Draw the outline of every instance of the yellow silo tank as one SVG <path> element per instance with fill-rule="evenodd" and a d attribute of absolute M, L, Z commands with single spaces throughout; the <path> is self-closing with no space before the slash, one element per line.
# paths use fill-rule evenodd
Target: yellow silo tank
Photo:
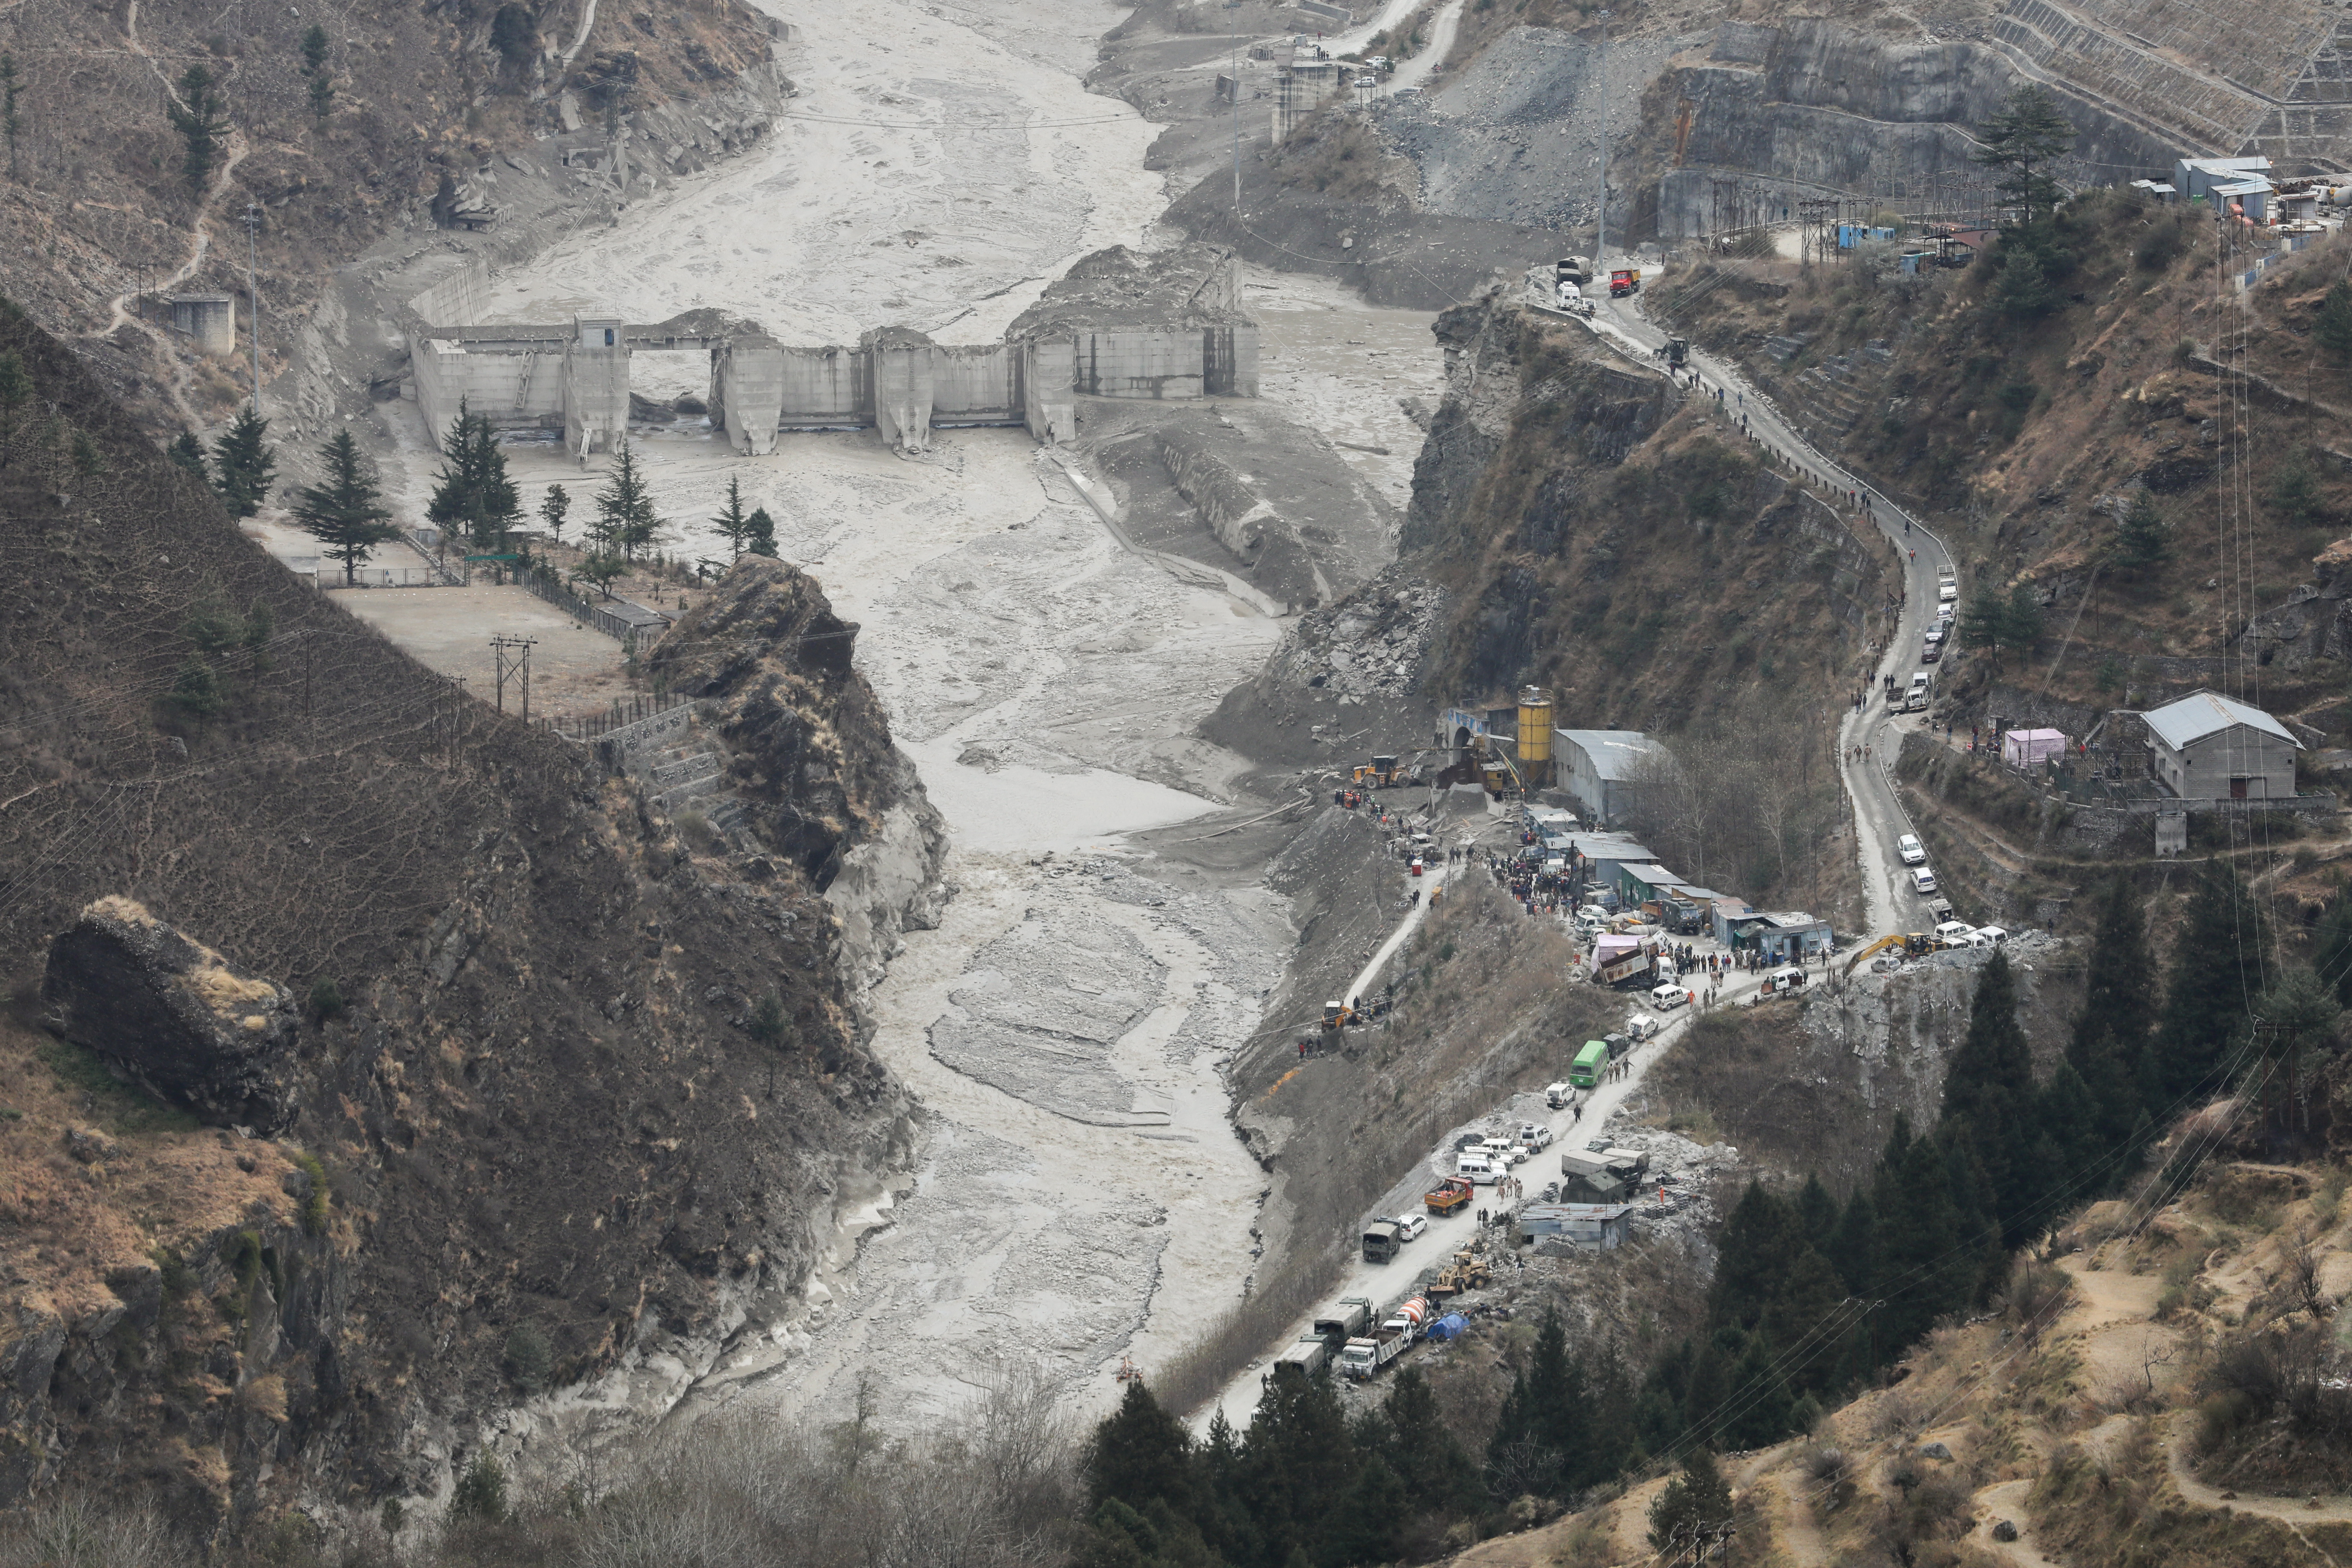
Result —
<path fill-rule="evenodd" d="M 1523 689 L 1518 696 L 1517 752 L 1523 773 L 1532 782 L 1549 779 L 1553 731 L 1552 695 L 1546 689 L 1532 686 Z"/>

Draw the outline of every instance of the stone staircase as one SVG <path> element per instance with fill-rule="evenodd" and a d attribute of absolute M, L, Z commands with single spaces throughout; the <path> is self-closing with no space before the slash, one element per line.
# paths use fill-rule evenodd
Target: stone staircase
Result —
<path fill-rule="evenodd" d="M 638 782 L 654 811 L 673 817 L 691 806 L 717 832 L 732 842 L 747 825 L 748 805 L 728 787 L 726 750 L 707 733 L 692 705 L 681 705 L 609 732 L 597 742 L 598 752 L 607 765 Z"/>

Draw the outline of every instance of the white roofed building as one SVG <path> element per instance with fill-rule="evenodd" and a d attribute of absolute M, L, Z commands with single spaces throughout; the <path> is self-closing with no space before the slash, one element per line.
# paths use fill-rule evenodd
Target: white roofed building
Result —
<path fill-rule="evenodd" d="M 2270 713 L 2211 691 L 2200 691 L 2141 715 L 2147 730 L 2152 774 L 2178 796 L 2192 800 L 2246 799 L 2291 799 L 2296 795 L 2294 754 L 2303 749 L 2290 731 Z"/>

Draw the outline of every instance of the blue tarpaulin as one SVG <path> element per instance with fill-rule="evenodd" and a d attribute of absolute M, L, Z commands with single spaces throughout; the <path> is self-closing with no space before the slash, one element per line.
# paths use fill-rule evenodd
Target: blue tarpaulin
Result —
<path fill-rule="evenodd" d="M 1426 1339 L 1440 1342 L 1451 1341 L 1467 1330 L 1467 1319 L 1460 1313 L 1454 1313 L 1440 1318 L 1426 1330 Z"/>

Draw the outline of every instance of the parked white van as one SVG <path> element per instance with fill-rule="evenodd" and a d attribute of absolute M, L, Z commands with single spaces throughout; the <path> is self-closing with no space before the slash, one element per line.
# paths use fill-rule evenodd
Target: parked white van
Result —
<path fill-rule="evenodd" d="M 1455 1176 L 1476 1184 L 1493 1184 L 1500 1174 L 1494 1162 L 1484 1151 L 1472 1152 L 1465 1151 L 1457 1155 Z"/>

